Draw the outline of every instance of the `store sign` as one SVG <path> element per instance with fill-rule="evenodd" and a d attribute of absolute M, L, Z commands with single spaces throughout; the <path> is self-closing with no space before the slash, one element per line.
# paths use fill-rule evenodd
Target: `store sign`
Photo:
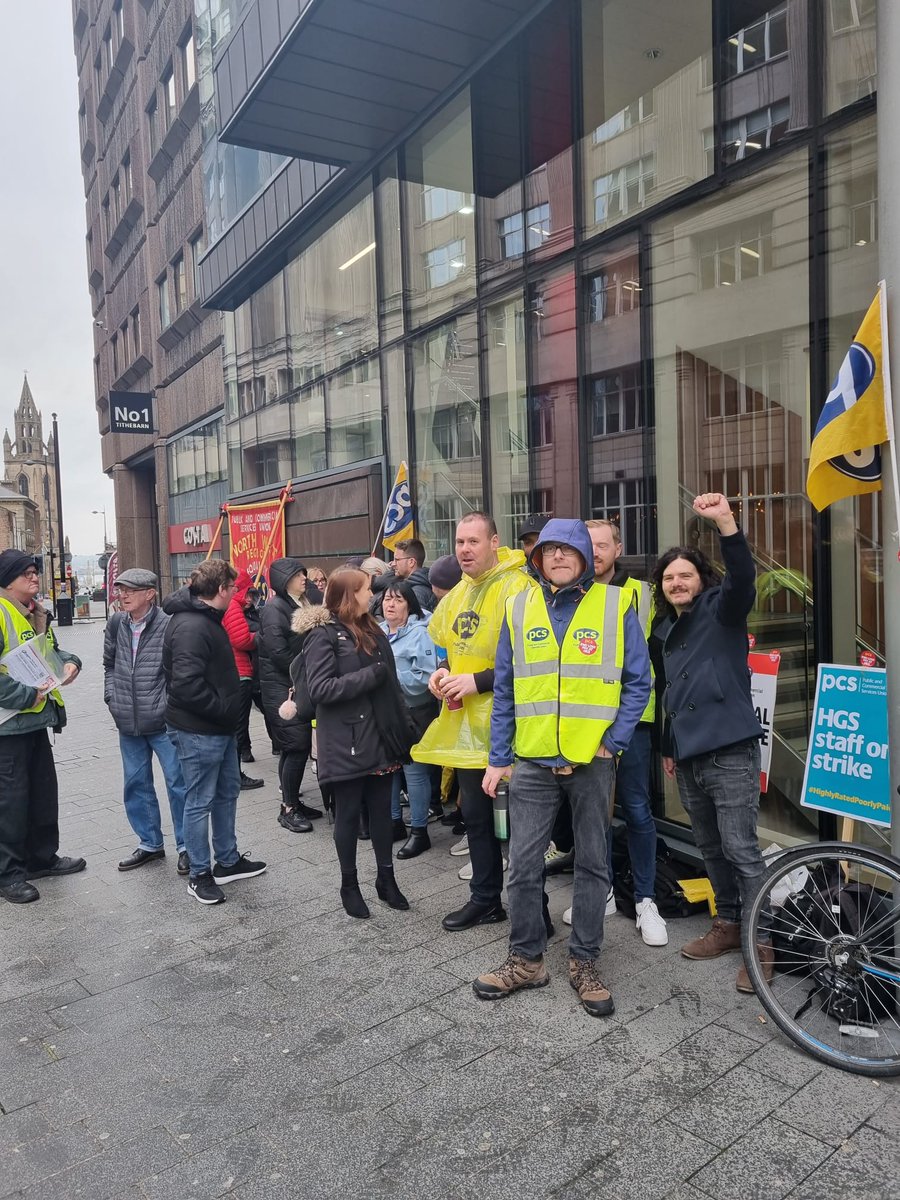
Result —
<path fill-rule="evenodd" d="M 153 433 L 153 397 L 151 393 L 124 392 L 110 391 L 109 399 L 110 433 Z"/>
<path fill-rule="evenodd" d="M 803 806 L 879 825 L 890 825 L 891 814 L 886 671 L 882 668 L 820 663 L 801 802 Z"/>
<path fill-rule="evenodd" d="M 221 549 L 221 529 L 218 518 L 210 519 L 168 526 L 168 544 L 170 554 L 182 554 Z"/>
<path fill-rule="evenodd" d="M 254 579 L 261 570 L 265 577 L 271 562 L 285 555 L 285 538 L 284 507 L 278 500 L 261 504 L 228 506 L 228 512 L 231 564 L 238 570 L 245 569 Z"/>
<path fill-rule="evenodd" d="M 760 742 L 761 750 L 760 791 L 764 794 L 767 790 L 771 763 L 774 714 L 778 673 L 781 655 L 779 651 L 772 652 L 751 652 L 748 656 L 748 661 L 751 671 L 751 699 L 755 709 L 757 718 L 762 726 L 764 732 Z"/>

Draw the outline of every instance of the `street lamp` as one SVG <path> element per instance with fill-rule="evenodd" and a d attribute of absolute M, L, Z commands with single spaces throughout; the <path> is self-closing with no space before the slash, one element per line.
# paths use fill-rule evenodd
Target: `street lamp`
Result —
<path fill-rule="evenodd" d="M 99 510 L 91 510 L 93 515 L 102 515 L 103 521 L 103 556 L 107 554 L 108 545 L 107 538 L 107 530 L 106 509 L 104 507 Z M 104 596 L 105 616 L 108 620 L 109 610 L 108 583 L 109 574 L 108 567 L 104 569 L 104 577 L 103 588 Z"/>

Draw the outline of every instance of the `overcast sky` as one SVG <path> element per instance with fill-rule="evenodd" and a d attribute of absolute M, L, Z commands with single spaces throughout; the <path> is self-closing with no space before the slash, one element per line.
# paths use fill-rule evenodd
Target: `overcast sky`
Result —
<path fill-rule="evenodd" d="M 102 519 L 90 510 L 106 507 L 111 539 L 113 524 L 113 488 L 101 469 L 100 444 L 92 378 L 92 320 L 86 274 L 85 209 L 77 119 L 77 85 L 70 0 L 8 0 L 3 5 L 3 37 L 0 41 L 0 261 L 4 285 L 0 291 L 0 431 L 8 427 L 11 434 L 26 368 L 35 402 L 43 417 L 45 440 L 51 431 L 51 411 L 58 414 L 62 476 L 64 530 L 75 554 L 98 554 L 102 547 Z"/>

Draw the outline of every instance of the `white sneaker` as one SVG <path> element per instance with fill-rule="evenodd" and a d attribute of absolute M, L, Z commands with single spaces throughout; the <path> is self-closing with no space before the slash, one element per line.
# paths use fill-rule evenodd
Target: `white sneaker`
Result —
<path fill-rule="evenodd" d="M 668 938 L 666 922 L 661 916 L 653 899 L 645 898 L 636 905 L 636 926 L 640 932 L 643 942 L 649 946 L 665 946 L 668 942 Z"/>
<path fill-rule="evenodd" d="M 572 908 L 571 906 L 565 910 L 563 914 L 563 921 L 565 925 L 572 926 Z"/>
<path fill-rule="evenodd" d="M 458 873 L 458 879 L 467 881 L 472 879 L 473 873 L 473 869 L 471 861 L 461 868 Z M 503 871 L 506 872 L 508 868 L 508 860 L 504 857 L 502 860 Z"/>
<path fill-rule="evenodd" d="M 451 847 L 449 853 L 453 856 L 463 856 L 469 854 L 468 837 L 466 833 L 460 840 Z"/>
<path fill-rule="evenodd" d="M 607 897 L 605 911 L 605 916 L 608 917 L 615 915 L 617 912 L 617 906 L 614 891 L 610 886 Z"/>

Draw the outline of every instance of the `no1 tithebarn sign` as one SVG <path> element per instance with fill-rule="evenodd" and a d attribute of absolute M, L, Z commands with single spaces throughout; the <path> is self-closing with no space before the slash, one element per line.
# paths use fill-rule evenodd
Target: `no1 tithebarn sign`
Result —
<path fill-rule="evenodd" d="M 109 395 L 110 433 L 154 433 L 153 412 L 153 393 L 144 393 L 111 391 Z"/>

